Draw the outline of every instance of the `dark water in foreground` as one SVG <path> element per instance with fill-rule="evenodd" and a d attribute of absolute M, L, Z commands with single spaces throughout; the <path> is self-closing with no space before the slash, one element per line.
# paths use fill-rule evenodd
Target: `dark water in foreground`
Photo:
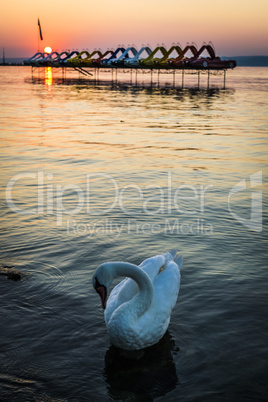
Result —
<path fill-rule="evenodd" d="M 196 89 L 197 77 L 185 77 L 186 89 L 170 87 L 170 77 L 161 77 L 162 88 L 150 87 L 147 76 L 141 78 L 148 86 L 134 87 L 115 85 L 85 85 L 74 80 L 64 84 L 47 70 L 44 76 L 31 80 L 31 68 L 0 68 L 1 167 L 1 267 L 20 271 L 22 281 L 15 282 L 0 275 L 0 400 L 25 401 L 104 401 L 109 400 L 142 401 L 259 401 L 267 399 L 268 320 L 267 313 L 267 109 L 268 68 L 238 68 L 228 74 L 226 89 L 222 89 L 222 77 L 211 77 L 211 88 L 207 90 L 204 76 L 200 89 Z M 91 285 L 92 274 L 98 265 L 104 261 L 123 260 L 138 264 L 146 258 L 177 247 L 184 258 L 181 287 L 178 302 L 173 312 L 168 332 L 159 344 L 147 350 L 139 360 L 128 360 L 109 344 L 99 299 Z"/>

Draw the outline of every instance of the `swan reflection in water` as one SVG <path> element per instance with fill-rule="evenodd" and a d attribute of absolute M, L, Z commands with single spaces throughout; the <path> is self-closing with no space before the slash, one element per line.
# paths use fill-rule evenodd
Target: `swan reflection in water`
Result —
<path fill-rule="evenodd" d="M 176 354 L 179 350 L 176 346 L 174 340 L 168 331 L 157 344 L 143 350 L 131 351 L 124 351 L 112 345 L 107 351 L 105 357 L 105 366 L 104 375 L 106 380 L 109 396 L 116 400 L 127 400 L 131 397 L 131 400 L 149 400 L 156 397 L 163 396 L 174 389 L 179 382 L 176 371 L 176 367 L 173 358 L 173 354 Z"/>

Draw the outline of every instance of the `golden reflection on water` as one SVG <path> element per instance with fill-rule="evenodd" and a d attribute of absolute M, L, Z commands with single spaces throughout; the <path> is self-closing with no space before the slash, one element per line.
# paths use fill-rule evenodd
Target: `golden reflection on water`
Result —
<path fill-rule="evenodd" d="M 237 92 L 233 86 L 225 91 L 217 87 L 206 90 L 198 90 L 194 87 L 183 90 L 176 88 L 125 87 L 123 74 L 118 75 L 123 84 L 86 85 L 80 80 L 62 82 L 61 71 L 46 66 L 43 77 L 25 82 L 21 94 L 21 102 L 28 102 L 29 95 L 32 102 L 25 115 L 25 107 L 17 108 L 10 106 L 10 116 L 2 134 L 3 154 L 15 155 L 12 165 L 21 166 L 21 161 L 18 156 L 29 158 L 32 167 L 40 168 L 45 160 L 49 167 L 57 164 L 58 171 L 65 172 L 67 167 L 72 171 L 82 174 L 89 171 L 116 172 L 129 172 L 130 176 L 146 169 L 151 169 L 156 172 L 174 169 L 181 173 L 187 171 L 208 171 L 220 177 L 224 171 L 229 174 L 239 170 L 242 165 L 251 171 L 253 165 L 263 160 L 263 136 L 256 119 L 252 119 L 252 113 L 260 118 L 260 110 L 257 105 L 248 104 L 248 89 Z M 189 77 L 188 81 L 196 85 L 195 77 Z M 258 96 L 263 102 L 263 93 L 258 92 Z M 71 76 L 77 72 L 67 72 Z"/>
<path fill-rule="evenodd" d="M 51 92 L 52 88 L 53 78 L 52 71 L 52 67 L 45 67 L 45 84 L 48 91 Z"/>

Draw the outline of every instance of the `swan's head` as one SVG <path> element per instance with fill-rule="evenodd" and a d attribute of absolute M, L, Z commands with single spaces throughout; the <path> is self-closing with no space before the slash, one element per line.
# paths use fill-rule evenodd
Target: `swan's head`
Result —
<path fill-rule="evenodd" d="M 96 291 L 100 296 L 103 309 L 105 309 L 107 301 L 108 289 L 113 279 L 112 271 L 109 267 L 109 263 L 107 263 L 99 266 L 96 271 L 93 277 L 93 286 Z"/>

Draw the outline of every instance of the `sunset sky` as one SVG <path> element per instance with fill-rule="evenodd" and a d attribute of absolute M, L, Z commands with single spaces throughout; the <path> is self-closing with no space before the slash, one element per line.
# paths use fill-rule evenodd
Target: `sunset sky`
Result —
<path fill-rule="evenodd" d="M 135 0 L 104 0 L 100 1 L 80 0 L 48 0 L 44 1 L 28 0 L 10 0 L 2 2 L 0 10 L 0 47 L 5 49 L 6 57 L 29 57 L 37 50 L 38 42 L 38 32 L 37 19 L 40 18 L 44 40 L 39 44 L 42 49 L 48 45 L 54 50 L 76 49 L 115 48 L 119 44 L 135 44 L 138 48 L 143 44 L 149 44 L 153 47 L 159 43 L 164 43 L 168 48 L 174 42 L 179 42 L 183 47 L 188 42 L 195 42 L 199 47 L 204 42 L 212 41 L 219 56 L 258 55 L 268 55 L 268 0 Z"/>

